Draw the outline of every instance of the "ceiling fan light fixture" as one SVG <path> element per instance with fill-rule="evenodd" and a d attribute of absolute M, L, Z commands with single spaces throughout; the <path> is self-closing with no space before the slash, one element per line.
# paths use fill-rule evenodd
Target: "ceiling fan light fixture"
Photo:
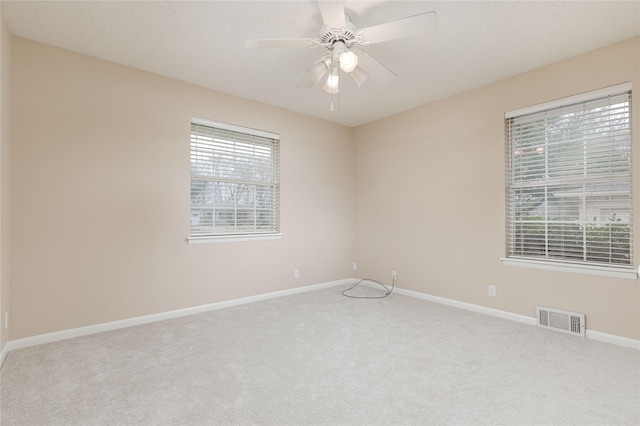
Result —
<path fill-rule="evenodd" d="M 315 80 L 316 85 L 320 81 L 323 76 L 328 69 L 328 66 L 325 60 L 321 60 L 316 63 L 309 69 L 311 72 Z"/>
<path fill-rule="evenodd" d="M 368 77 L 369 73 L 364 70 L 360 67 L 356 67 L 350 74 L 353 78 L 357 85 L 357 87 L 360 87 L 365 81 Z"/>
<path fill-rule="evenodd" d="M 323 88 L 326 92 L 334 94 L 339 92 L 339 75 L 337 74 L 330 74 L 327 78 L 327 79 Z"/>
<path fill-rule="evenodd" d="M 339 59 L 340 64 L 340 68 L 346 73 L 350 73 L 357 67 L 358 63 L 358 57 L 354 52 L 350 51 L 346 51 L 341 53 Z"/>

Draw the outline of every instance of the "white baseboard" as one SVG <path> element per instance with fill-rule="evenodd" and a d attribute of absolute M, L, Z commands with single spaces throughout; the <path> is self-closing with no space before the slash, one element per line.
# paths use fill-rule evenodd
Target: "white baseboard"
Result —
<path fill-rule="evenodd" d="M 10 345 L 7 342 L 0 352 L 0 367 L 1 369 L 4 362 L 9 351 L 8 346 Z"/>
<path fill-rule="evenodd" d="M 10 351 L 52 342 L 109 331 L 171 319 L 187 316 L 245 304 L 257 302 L 341 285 L 346 285 L 352 283 L 353 279 L 340 280 L 312 285 L 241 298 L 176 310 L 93 325 L 28 337 L 7 342 L 0 355 L 0 367 Z"/>
<path fill-rule="evenodd" d="M 485 307 L 455 300 L 449 299 L 409 290 L 401 289 L 396 287 L 394 291 L 400 294 L 450 306 L 480 313 L 518 322 L 534 326 L 536 326 L 537 322 L 535 317 L 530 317 Z M 640 340 L 637 340 L 587 329 L 586 332 L 586 338 L 640 350 Z"/>
<path fill-rule="evenodd" d="M 396 287 L 395 291 L 400 294 L 406 295 L 428 301 L 446 305 L 492 316 L 510 320 L 530 325 L 536 325 L 536 318 L 517 314 L 473 304 L 431 295 L 410 290 L 401 289 Z"/>
<path fill-rule="evenodd" d="M 358 279 L 345 279 L 335 281 L 279 291 L 220 302 L 132 318 L 44 334 L 10 341 L 4 347 L 0 353 L 0 369 L 10 351 L 14 350 L 62 340 L 130 327 L 170 319 L 251 303 L 342 285 L 354 284 Z M 512 313 L 482 306 L 395 287 L 394 292 L 403 295 L 488 315 L 535 326 L 536 318 Z M 586 338 L 640 350 L 640 341 L 615 335 L 590 330 L 586 330 Z M 366 285 L 373 285 L 372 283 L 362 282 Z"/>
<path fill-rule="evenodd" d="M 586 338 L 590 339 L 604 342 L 635 349 L 640 351 L 640 340 L 633 339 L 601 332 L 586 329 Z"/>

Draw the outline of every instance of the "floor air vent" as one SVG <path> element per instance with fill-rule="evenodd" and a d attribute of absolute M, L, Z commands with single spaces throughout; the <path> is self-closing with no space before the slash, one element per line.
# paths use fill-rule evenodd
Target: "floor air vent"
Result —
<path fill-rule="evenodd" d="M 543 327 L 570 334 L 585 337 L 585 316 L 583 314 L 537 306 L 536 309 L 537 325 Z"/>

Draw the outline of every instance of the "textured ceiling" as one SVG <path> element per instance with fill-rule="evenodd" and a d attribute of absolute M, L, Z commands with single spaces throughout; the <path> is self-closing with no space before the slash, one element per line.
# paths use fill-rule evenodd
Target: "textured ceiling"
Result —
<path fill-rule="evenodd" d="M 67 2 L 2 0 L 2 12 L 12 34 L 269 104 L 350 126 L 356 126 L 591 50 L 640 35 L 640 2 L 530 1 L 496 2 L 368 1 L 344 1 L 345 9 L 357 27 L 362 28 L 429 11 L 437 11 L 439 30 L 428 35 L 367 46 L 365 50 L 396 73 L 398 77 L 387 85 L 379 85 L 368 79 L 359 89 L 351 79 L 344 80 L 339 98 L 339 110 L 330 111 L 331 96 L 318 87 L 306 90 L 294 88 L 306 68 L 322 55 L 323 48 L 273 49 L 245 49 L 244 40 L 262 38 L 318 37 L 322 21 L 316 1 L 167 1 Z"/>

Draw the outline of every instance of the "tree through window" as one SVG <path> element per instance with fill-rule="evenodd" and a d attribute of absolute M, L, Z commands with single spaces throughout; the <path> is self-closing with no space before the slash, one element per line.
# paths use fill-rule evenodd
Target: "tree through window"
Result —
<path fill-rule="evenodd" d="M 231 125 L 193 119 L 191 126 L 191 237 L 252 235 L 277 233 L 279 229 L 278 211 L 279 195 L 279 135 Z"/>

